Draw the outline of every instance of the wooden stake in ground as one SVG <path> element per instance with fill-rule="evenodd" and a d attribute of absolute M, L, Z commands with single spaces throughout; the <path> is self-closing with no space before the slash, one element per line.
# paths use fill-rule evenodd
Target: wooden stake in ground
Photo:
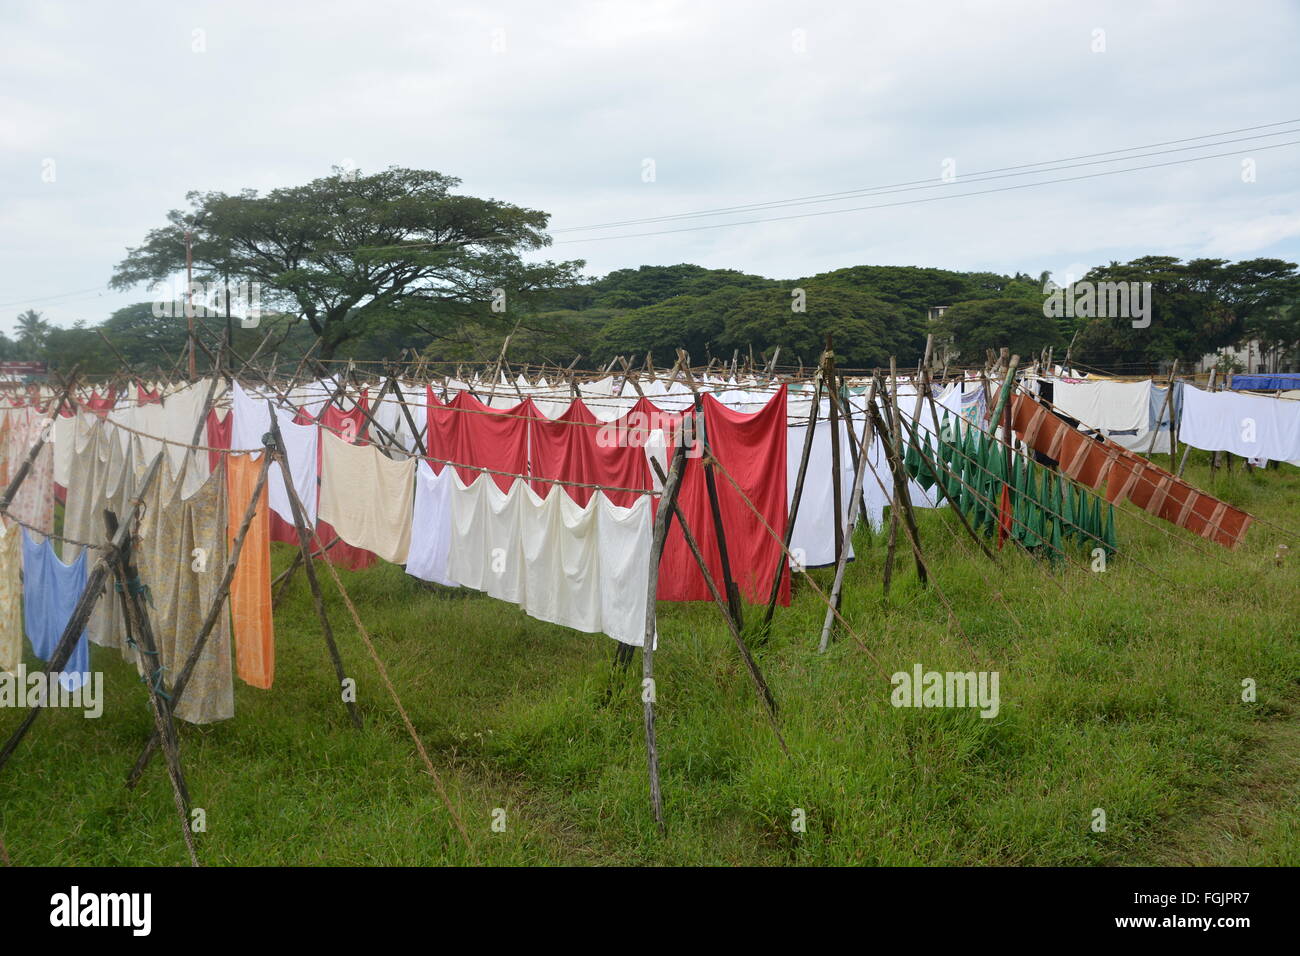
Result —
<path fill-rule="evenodd" d="M 654 705 L 656 696 L 653 665 L 657 610 L 657 596 L 660 561 L 680 487 L 685 461 L 686 444 L 682 441 L 676 448 L 663 489 L 660 505 L 655 517 L 647 585 L 646 624 L 643 642 L 643 672 L 642 695 L 652 813 L 661 833 L 665 830 L 656 738 Z"/>
<path fill-rule="evenodd" d="M 785 556 L 789 552 L 793 532 L 800 505 L 813 442 L 820 401 L 821 382 L 819 377 L 814 384 L 811 405 L 796 483 L 791 502 L 783 540 L 783 547 L 774 576 L 764 617 L 764 626 L 770 625 L 779 594 L 780 586 L 787 562 Z"/>
<path fill-rule="evenodd" d="M 844 533 L 839 543 L 840 549 L 837 553 L 835 574 L 819 643 L 819 652 L 823 653 L 827 650 L 835 616 L 840 607 L 840 594 L 844 576 L 851 536 Z M 854 527 L 866 469 L 868 465 L 868 455 L 865 446 L 858 455 L 846 524 L 850 530 Z M 832 408 L 838 400 L 837 395 L 832 397 Z M 837 471 L 833 477 L 838 486 L 839 476 Z M 837 511 L 836 520 L 838 528 L 840 517 Z"/>
<path fill-rule="evenodd" d="M 705 579 L 711 594 L 722 615 L 753 682 L 760 699 L 765 706 L 768 717 L 781 748 L 789 757 L 789 751 L 775 721 L 778 708 L 777 702 L 750 651 L 730 616 L 725 601 L 708 571 L 705 561 L 679 505 L 674 501 L 672 506 L 674 515 L 678 522 L 691 553 Z M 662 483 L 667 483 L 659 461 L 651 458 L 652 464 Z"/>
<path fill-rule="evenodd" d="M 162 661 L 148 616 L 141 598 L 142 589 L 132 555 L 131 535 L 129 529 L 120 547 L 109 552 L 117 588 L 122 591 L 127 641 L 135 645 L 144 665 L 144 675 L 155 723 L 155 732 L 160 738 L 184 839 L 192 866 L 199 866 L 190 825 L 190 800 L 182 769 L 177 734 L 171 711 L 164 699 Z M 105 511 L 104 517 L 109 536 L 115 539 L 118 529 L 117 517 L 110 511 Z"/>
<path fill-rule="evenodd" d="M 1154 450 L 1158 437 L 1161 423 L 1164 419 L 1166 411 L 1170 411 L 1170 442 L 1171 470 L 1173 466 L 1173 458 L 1175 453 L 1174 444 L 1174 436 L 1172 408 L 1175 378 L 1179 361 L 1175 359 L 1171 368 L 1166 396 L 1156 420 L 1151 439 L 1146 454 L 1149 459 L 1154 454 Z"/>
<path fill-rule="evenodd" d="M 273 404 L 268 400 L 275 450 L 268 449 L 267 454 L 274 454 L 280 465 L 286 491 L 294 519 L 294 523 L 303 557 L 303 566 L 313 597 L 313 601 L 330 657 L 335 669 L 341 694 L 346 678 L 341 657 L 324 604 L 311 553 L 310 533 L 306 527 L 304 510 L 293 483 L 288 462 L 283 450 L 283 442 Z M 351 721 L 357 729 L 363 728 L 362 719 L 354 699 L 344 697 Z"/>
<path fill-rule="evenodd" d="M 828 393 L 831 397 L 829 414 L 830 428 L 833 514 L 835 515 L 834 539 L 835 553 L 840 552 L 845 534 L 840 518 L 843 513 L 842 491 L 840 478 L 841 472 L 841 454 L 839 428 L 839 389 L 836 375 L 831 333 L 827 333 L 825 349 L 822 360 L 822 374 Z"/>

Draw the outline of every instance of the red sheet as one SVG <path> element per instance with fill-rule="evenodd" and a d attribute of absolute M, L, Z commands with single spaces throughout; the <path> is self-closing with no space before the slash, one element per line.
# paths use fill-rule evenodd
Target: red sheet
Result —
<path fill-rule="evenodd" d="M 503 491 L 508 491 L 516 476 L 528 475 L 529 429 L 530 421 L 540 416 L 530 399 L 506 409 L 492 409 L 465 391 L 459 392 L 448 404 L 438 400 L 431 389 L 426 387 L 428 411 L 427 451 L 430 457 L 507 473 L 491 475 Z M 470 484 L 481 473 L 471 468 L 459 467 L 458 473 L 463 484 Z"/>
<path fill-rule="evenodd" d="M 92 390 L 91 395 L 83 402 L 83 406 L 102 418 L 106 416 L 107 412 L 113 408 L 116 402 L 116 387 L 109 389 L 106 395 L 101 397 L 97 391 Z"/>
<path fill-rule="evenodd" d="M 644 449 L 648 429 L 659 425 L 650 413 L 661 414 L 647 400 L 641 399 L 625 417 L 610 423 L 601 424 L 579 398 L 558 418 L 551 421 L 539 415 L 532 423 L 532 474 L 541 477 L 630 489 L 652 489 L 651 476 Z M 534 482 L 534 491 L 544 499 L 554 488 L 561 488 L 585 508 L 595 491 L 591 488 Z M 630 491 L 618 492 L 606 491 L 606 495 L 613 504 L 630 508 L 640 496 Z"/>
<path fill-rule="evenodd" d="M 730 410 L 707 394 L 702 398 L 705 432 L 712 453 L 743 491 L 776 535 L 783 535 L 787 518 L 786 483 L 786 390 L 783 385 L 764 408 L 753 415 Z M 721 470 L 715 468 L 715 481 L 732 574 L 743 598 L 753 603 L 766 603 L 777 568 L 782 568 L 778 602 L 788 606 L 790 599 L 789 570 L 779 541 L 759 520 Z M 723 598 L 726 594 L 719 551 L 701 458 L 687 458 L 678 503 Z M 704 601 L 712 598 L 678 524 L 674 520 L 665 546 L 660 568 L 658 596 L 661 601 Z"/>
<path fill-rule="evenodd" d="M 231 445 L 233 425 L 233 416 L 229 411 L 223 420 L 219 419 L 215 410 L 209 410 L 206 422 L 206 444 L 209 448 L 222 449 L 229 449 Z M 221 453 L 217 451 L 208 451 L 210 470 L 215 471 L 219 465 L 222 457 Z"/>

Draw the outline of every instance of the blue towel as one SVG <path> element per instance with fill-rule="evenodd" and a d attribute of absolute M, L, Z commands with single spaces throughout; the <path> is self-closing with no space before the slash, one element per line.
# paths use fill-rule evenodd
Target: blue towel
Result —
<path fill-rule="evenodd" d="M 25 527 L 22 532 L 24 626 L 36 656 L 44 662 L 52 657 L 87 582 L 85 549 L 71 565 L 65 564 L 56 556 L 48 538 L 39 544 L 34 543 Z M 83 685 L 89 673 L 89 653 L 86 635 L 83 630 L 70 657 L 59 677 L 60 684 L 70 693 Z"/>

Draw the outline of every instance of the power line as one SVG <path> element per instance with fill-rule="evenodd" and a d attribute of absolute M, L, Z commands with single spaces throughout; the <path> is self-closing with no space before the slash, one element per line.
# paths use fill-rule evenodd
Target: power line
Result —
<path fill-rule="evenodd" d="M 555 244 L 565 244 L 658 236 L 731 227 L 735 226 L 809 218 L 852 212 L 915 205 L 1010 191 L 1060 183 L 1079 181 L 1130 172 L 1173 166 L 1204 160 L 1237 155 L 1240 149 L 1229 152 L 1193 157 L 1170 161 L 1029 183 L 1024 183 L 977 191 L 870 205 L 762 218 L 621 235 L 559 240 Z M 1300 140 L 1276 144 L 1255 147 L 1260 151 L 1300 144 Z"/>
<path fill-rule="evenodd" d="M 102 285 L 88 289 L 64 293 L 45 297 L 21 299 L 6 303 L 0 303 L 0 308 L 6 308 L 38 302 L 49 301 L 96 292 L 102 293 L 105 289 Z"/>
<path fill-rule="evenodd" d="M 926 179 L 852 190 L 706 210 L 593 225 L 577 226 L 551 230 L 554 234 L 711 216 L 767 208 L 778 208 L 836 201 L 857 196 L 937 188 L 971 182 L 979 182 L 1137 159 L 1158 155 L 1208 148 L 1300 132 L 1298 128 L 1239 138 L 1108 159 L 1091 159 L 1098 156 L 1168 145 L 1190 140 L 1222 136 L 1240 130 L 1117 150 L 980 171 L 949 180 Z M 1300 123 L 1300 119 L 1281 124 L 1267 124 L 1273 126 Z M 1090 162 L 1072 162 L 1091 158 Z M 1043 169 L 1031 169 L 1038 166 L 1050 167 Z"/>

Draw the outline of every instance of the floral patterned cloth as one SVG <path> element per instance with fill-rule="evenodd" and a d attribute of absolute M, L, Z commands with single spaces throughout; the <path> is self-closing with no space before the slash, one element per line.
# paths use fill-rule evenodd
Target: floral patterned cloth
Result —
<path fill-rule="evenodd" d="M 163 467 L 149 492 L 139 528 L 135 556 L 142 583 L 149 588 L 150 604 L 146 606 L 169 689 L 186 664 L 204 620 L 217 595 L 227 560 L 226 521 L 226 491 L 223 468 L 208 477 L 189 498 L 183 497 L 181 476 L 172 477 L 169 468 Z M 232 718 L 234 711 L 229 614 L 222 611 L 174 712 L 176 717 L 196 724 Z"/>
<path fill-rule="evenodd" d="M 23 610 L 20 573 L 21 569 L 21 530 L 16 526 L 6 527 L 0 524 L 0 672 L 16 673 L 22 658 Z"/>
<path fill-rule="evenodd" d="M 53 490 L 53 446 L 47 441 L 42 447 L 8 509 L 14 517 L 44 533 L 52 531 L 54 501 Z M 39 438 L 48 419 L 34 406 L 7 407 L 3 412 L 4 426 L 3 454 L 7 473 L 6 480 L 15 475 Z"/>

